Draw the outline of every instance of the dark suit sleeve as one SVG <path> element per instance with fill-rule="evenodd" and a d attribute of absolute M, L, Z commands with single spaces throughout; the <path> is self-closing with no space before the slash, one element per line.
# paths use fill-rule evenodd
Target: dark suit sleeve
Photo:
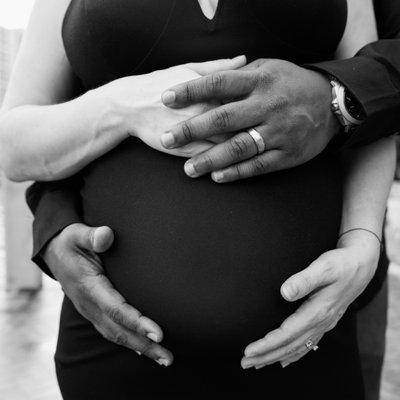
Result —
<path fill-rule="evenodd" d="M 26 200 L 34 216 L 33 229 L 33 251 L 32 260 L 48 275 L 53 277 L 41 254 L 43 250 L 51 239 L 66 227 L 74 223 L 82 222 L 80 189 L 82 180 L 79 174 L 73 177 L 63 180 L 52 182 L 36 182 L 27 189 L 26 196 Z"/>
<path fill-rule="evenodd" d="M 362 48 L 352 59 L 329 61 L 305 66 L 333 76 L 347 87 L 347 88 L 361 103 L 367 116 L 366 121 L 349 135 L 345 143 L 349 146 L 363 145 L 396 133 L 400 132 L 400 0 L 375 0 L 375 6 L 380 37 L 383 39 Z"/>

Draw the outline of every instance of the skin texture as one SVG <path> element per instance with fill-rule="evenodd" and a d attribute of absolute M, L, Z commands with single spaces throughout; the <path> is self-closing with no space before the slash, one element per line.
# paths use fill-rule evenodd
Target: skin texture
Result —
<path fill-rule="evenodd" d="M 177 148 L 194 140 L 203 140 L 212 135 L 238 131 L 239 133 L 230 139 L 191 159 L 185 165 L 185 172 L 193 178 L 212 172 L 212 179 L 218 183 L 228 182 L 292 167 L 305 163 L 321 152 L 340 129 L 337 119 L 330 110 L 331 94 L 329 81 L 320 74 L 303 68 L 283 60 L 260 59 L 236 71 L 227 71 L 215 74 L 176 86 L 163 94 L 163 102 L 170 107 L 185 107 L 190 104 L 217 99 L 224 104 L 208 112 L 177 125 L 161 138 L 163 145 L 167 148 Z M 257 156 L 257 148 L 253 139 L 243 130 L 253 126 L 264 139 L 266 150 L 263 154 Z"/>
<path fill-rule="evenodd" d="M 158 344 L 163 338 L 162 330 L 156 323 L 144 316 L 137 310 L 126 302 L 124 298 L 114 289 L 106 276 L 98 254 L 108 250 L 113 242 L 114 238 L 111 228 L 105 227 L 91 228 L 82 224 L 72 224 L 66 228 L 51 241 L 44 252 L 44 258 L 54 276 L 60 283 L 65 293 L 71 300 L 78 311 L 93 324 L 96 329 L 107 339 L 117 344 L 124 346 L 148 357 L 166 366 L 172 363 L 173 357 L 171 353 Z"/>
<path fill-rule="evenodd" d="M 380 245 L 377 239 L 372 235 L 362 231 L 358 231 L 343 237 L 338 244 L 338 248 L 323 254 L 306 269 L 288 279 L 281 287 L 281 294 L 288 301 L 295 301 L 306 297 L 305 301 L 296 312 L 285 320 L 279 328 L 269 333 L 263 338 L 249 345 L 245 350 L 245 356 L 240 363 L 244 369 L 254 367 L 258 369 L 276 362 L 280 362 L 283 368 L 297 361 L 311 351 L 305 344 L 310 339 L 315 346 L 319 343 L 324 334 L 334 328 L 349 306 L 363 291 L 372 277 L 378 262 L 380 251 Z M 317 290 L 325 286 L 327 290 Z"/>
<path fill-rule="evenodd" d="M 165 107 L 161 101 L 161 92 L 171 85 L 195 79 L 204 75 L 223 70 L 241 67 L 247 62 L 243 55 L 233 59 L 226 59 L 200 63 L 189 63 L 141 75 L 123 77 L 86 93 L 80 97 L 60 104 L 41 105 L 36 102 L 21 105 L 17 105 L 9 100 L 13 98 L 13 90 L 8 91 L 0 118 L 0 164 L 7 175 L 9 179 L 20 181 L 29 180 L 55 180 L 69 177 L 103 154 L 109 151 L 129 136 L 135 136 L 156 150 L 183 157 L 191 157 L 211 148 L 218 138 L 196 141 L 176 149 L 168 150 L 161 146 L 160 137 L 165 128 L 207 111 L 214 106 L 215 102 L 205 102 L 192 105 L 183 109 L 172 109 Z M 54 135 L 54 130 L 60 134 Z"/>

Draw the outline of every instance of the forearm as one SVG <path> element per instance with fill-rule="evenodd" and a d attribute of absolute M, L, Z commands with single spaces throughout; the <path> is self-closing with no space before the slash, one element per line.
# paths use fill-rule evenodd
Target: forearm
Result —
<path fill-rule="evenodd" d="M 343 209 L 341 227 L 341 232 L 356 228 L 361 228 L 368 229 L 380 235 L 382 231 L 385 211 L 388 197 L 395 169 L 395 144 L 393 138 L 385 138 L 370 145 L 354 150 L 349 150 L 343 155 L 343 159 L 345 170 L 345 175 Z"/>
<path fill-rule="evenodd" d="M 16 181 L 33 180 L 44 181 L 62 179 L 72 175 L 94 160 L 120 143 L 126 136 L 126 132 L 119 128 L 118 118 L 106 98 L 102 95 L 101 88 L 89 92 L 75 99 L 61 104 L 51 105 L 29 105 L 19 106 L 2 112 L 0 119 L 0 154 L 1 166 L 9 178 Z"/>

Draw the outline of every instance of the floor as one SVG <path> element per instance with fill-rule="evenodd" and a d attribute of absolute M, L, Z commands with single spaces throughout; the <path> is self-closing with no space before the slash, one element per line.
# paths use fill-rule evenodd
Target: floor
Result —
<path fill-rule="evenodd" d="M 2 246 L 3 241 L 0 233 L 0 400 L 57 400 L 61 399 L 57 386 L 52 359 L 54 351 L 57 331 L 57 325 L 62 294 L 57 284 L 49 279 L 45 279 L 43 290 L 38 293 L 27 292 L 15 294 L 7 293 L 4 286 L 4 250 Z M 390 281 L 389 329 L 387 335 L 387 352 L 384 367 L 381 400 L 400 400 L 400 344 L 399 340 L 400 324 L 400 184 L 396 184 L 393 188 L 389 206 L 387 235 L 388 239 L 388 252 L 393 262 L 390 268 Z"/>

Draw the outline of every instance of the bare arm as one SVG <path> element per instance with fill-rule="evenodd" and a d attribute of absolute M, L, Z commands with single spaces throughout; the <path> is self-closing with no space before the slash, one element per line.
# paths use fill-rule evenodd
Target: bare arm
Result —
<path fill-rule="evenodd" d="M 61 23 L 70 0 L 51 1 L 47 0 L 37 0 L 16 61 L 4 102 L 0 119 L 1 160 L 2 166 L 9 178 L 16 180 L 34 179 L 39 180 L 51 180 L 71 175 L 92 160 L 113 147 L 126 137 L 125 133 L 116 129 L 115 122 L 105 116 L 107 112 L 99 97 L 91 93 L 69 101 L 74 94 L 74 77 L 65 53 L 61 36 Z"/>
<path fill-rule="evenodd" d="M 73 74 L 65 53 L 61 33 L 62 20 L 70 1 L 36 0 L 36 4 L 15 65 L 0 117 L 0 163 L 8 177 L 13 180 L 55 180 L 69 177 L 128 137 L 136 136 L 157 150 L 165 151 L 158 140 L 165 129 L 204 110 L 205 104 L 181 110 L 169 110 L 161 104 L 161 92 L 169 86 L 220 70 L 239 68 L 246 63 L 245 57 L 199 63 L 191 63 L 139 76 L 128 76 L 111 82 L 72 100 L 74 84 Z M 166 151 L 172 154 L 183 156 L 190 156 L 207 149 L 211 146 L 210 142 L 200 141 L 178 151 Z"/>
<path fill-rule="evenodd" d="M 393 138 L 386 138 L 370 145 L 353 150 L 347 151 L 343 158 L 346 174 L 341 232 L 354 228 L 361 227 L 371 230 L 379 235 L 382 231 L 382 227 L 387 200 L 393 178 L 395 165 L 395 146 Z M 377 39 L 377 31 L 372 0 L 348 0 L 348 23 L 337 53 L 337 58 L 345 58 L 352 57 L 360 48 Z"/>

